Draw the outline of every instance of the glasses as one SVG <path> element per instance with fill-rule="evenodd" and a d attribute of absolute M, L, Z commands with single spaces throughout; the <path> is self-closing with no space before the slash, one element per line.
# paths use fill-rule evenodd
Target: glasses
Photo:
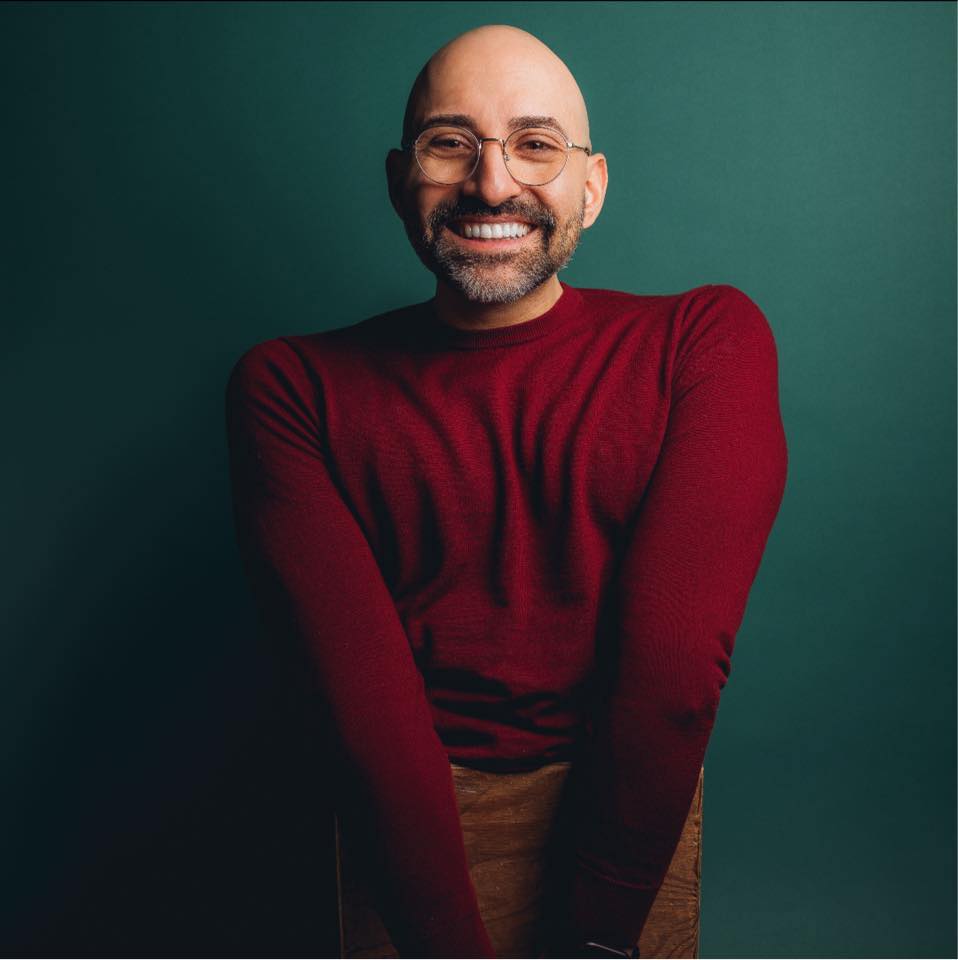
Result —
<path fill-rule="evenodd" d="M 512 177 L 521 184 L 531 186 L 545 185 L 558 177 L 562 172 L 573 149 L 583 150 L 587 156 L 591 154 L 591 148 L 574 144 L 552 129 L 535 127 L 524 128 L 514 132 L 505 140 L 492 137 L 478 138 L 468 129 L 455 126 L 435 126 L 422 131 L 411 145 L 407 140 L 401 145 L 404 151 L 412 150 L 421 171 L 429 179 L 437 183 L 447 185 L 460 183 L 470 178 L 478 167 L 483 144 L 488 141 L 501 144 L 505 164 Z"/>

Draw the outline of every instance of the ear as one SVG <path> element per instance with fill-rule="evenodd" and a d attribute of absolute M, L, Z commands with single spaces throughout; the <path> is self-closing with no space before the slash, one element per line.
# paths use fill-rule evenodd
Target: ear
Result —
<path fill-rule="evenodd" d="M 388 190 L 390 201 L 399 218 L 404 220 L 404 185 L 407 169 L 407 155 L 401 151 L 394 148 L 388 152 L 385 164 Z"/>
<path fill-rule="evenodd" d="M 588 157 L 587 175 L 584 187 L 584 207 L 583 228 L 589 228 L 598 217 L 603 205 L 608 183 L 608 174 L 606 158 L 603 154 L 597 153 Z"/>

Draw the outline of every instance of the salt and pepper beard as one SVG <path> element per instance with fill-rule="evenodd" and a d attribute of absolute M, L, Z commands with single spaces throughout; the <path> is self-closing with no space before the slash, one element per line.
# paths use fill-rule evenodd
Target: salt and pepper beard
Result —
<path fill-rule="evenodd" d="M 568 264 L 579 242 L 584 221 L 585 201 L 584 195 L 579 211 L 560 226 L 548 211 L 536 209 L 523 210 L 518 204 L 503 204 L 496 208 L 476 209 L 477 205 L 451 203 L 438 205 L 429 215 L 425 231 L 413 214 L 403 220 L 407 235 L 422 263 L 437 277 L 470 301 L 481 303 L 512 303 L 531 292 Z M 449 223 L 471 214 L 478 216 L 513 216 L 532 222 L 537 228 L 532 243 L 514 251 L 467 251 L 442 229 Z M 510 270 L 500 269 L 499 265 L 508 265 Z"/>

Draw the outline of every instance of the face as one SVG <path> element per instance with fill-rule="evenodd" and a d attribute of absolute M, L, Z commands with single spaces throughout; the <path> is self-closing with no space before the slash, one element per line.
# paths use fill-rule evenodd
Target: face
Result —
<path fill-rule="evenodd" d="M 458 185 L 432 183 L 419 168 L 412 153 L 391 152 L 388 161 L 390 195 L 416 254 L 437 279 L 471 303 L 512 303 L 539 287 L 569 262 L 583 231 L 597 218 L 605 191 L 605 157 L 572 150 L 561 174 L 549 184 L 528 187 L 514 180 L 506 167 L 500 143 L 485 142 L 473 176 Z M 567 138 L 578 144 L 587 144 L 587 121 L 582 122 L 576 107 L 582 98 L 564 67 L 558 68 L 550 51 L 547 56 L 521 36 L 497 34 L 494 29 L 440 54 L 421 92 L 411 126 L 411 140 L 433 116 L 455 114 L 470 118 L 468 126 L 477 137 L 508 137 L 510 120 L 520 116 L 546 116 L 554 118 Z M 518 223 L 523 236 L 499 239 L 466 236 L 491 221 Z M 498 65 L 493 71 L 485 65 L 491 61 Z"/>

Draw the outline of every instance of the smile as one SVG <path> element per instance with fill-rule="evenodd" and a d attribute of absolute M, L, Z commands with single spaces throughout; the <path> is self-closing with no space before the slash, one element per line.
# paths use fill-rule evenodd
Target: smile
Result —
<path fill-rule="evenodd" d="M 453 230 L 468 238 L 495 239 L 522 237 L 533 229 L 530 224 L 518 221 L 512 222 L 488 222 L 463 220 L 453 224 Z"/>
<path fill-rule="evenodd" d="M 527 235 L 536 230 L 534 225 L 520 221 L 487 222 L 463 220 L 447 224 L 447 229 L 459 238 L 469 241 L 469 245 L 507 247 L 519 244 Z"/>

